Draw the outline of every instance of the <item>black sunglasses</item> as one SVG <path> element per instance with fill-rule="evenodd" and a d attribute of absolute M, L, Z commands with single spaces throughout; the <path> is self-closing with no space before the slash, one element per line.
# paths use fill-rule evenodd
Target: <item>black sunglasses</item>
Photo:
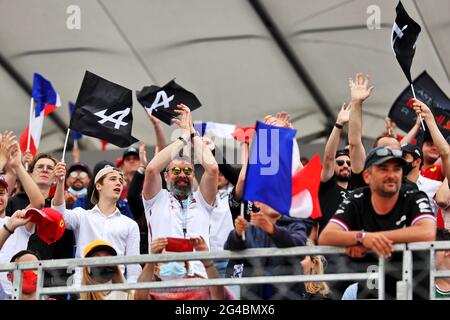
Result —
<path fill-rule="evenodd" d="M 350 168 L 351 164 L 351 161 L 349 160 L 343 161 L 345 160 L 336 160 L 336 164 L 339 166 L 343 166 L 345 162 Z"/>

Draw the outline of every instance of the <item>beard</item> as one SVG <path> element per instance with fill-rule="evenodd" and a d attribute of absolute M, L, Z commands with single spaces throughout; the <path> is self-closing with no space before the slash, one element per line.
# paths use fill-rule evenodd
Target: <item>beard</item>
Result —
<path fill-rule="evenodd" d="M 190 195 L 192 192 L 192 187 L 191 183 L 189 179 L 179 178 L 181 179 L 177 179 L 172 183 L 173 182 L 168 183 L 168 188 L 174 195 L 182 197 L 186 197 Z M 178 182 L 182 182 L 181 181 L 186 183 L 186 185 L 184 186 L 180 186 Z"/>
<path fill-rule="evenodd" d="M 340 182 L 348 182 L 350 179 L 350 174 L 336 174 L 336 179 Z"/>

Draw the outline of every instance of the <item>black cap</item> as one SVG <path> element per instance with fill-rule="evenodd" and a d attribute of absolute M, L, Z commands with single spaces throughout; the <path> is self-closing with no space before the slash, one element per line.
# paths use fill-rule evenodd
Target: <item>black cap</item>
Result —
<path fill-rule="evenodd" d="M 95 177 L 100 170 L 107 166 L 115 167 L 113 166 L 115 165 L 111 162 L 104 160 L 102 160 L 96 164 L 94 168 L 93 177 Z"/>
<path fill-rule="evenodd" d="M 341 156 L 349 156 L 349 150 L 347 149 L 343 149 L 341 150 L 337 150 L 335 156 L 335 158 L 337 158 Z"/>
<path fill-rule="evenodd" d="M 420 149 L 417 145 L 409 143 L 406 143 L 401 146 L 403 153 L 407 153 L 411 154 L 414 158 L 415 159 L 422 158 L 422 153 Z"/>
<path fill-rule="evenodd" d="M 92 177 L 91 172 L 88 165 L 82 162 L 77 162 L 75 163 L 74 163 L 69 167 L 67 171 L 67 175 L 69 175 L 72 171 L 79 170 L 86 172 L 89 176 L 90 177 Z"/>
<path fill-rule="evenodd" d="M 129 147 L 129 148 L 125 150 L 123 154 L 122 159 L 123 160 L 129 155 L 134 154 L 138 156 L 139 158 L 139 150 L 137 148 L 133 147 Z"/>
<path fill-rule="evenodd" d="M 389 147 L 385 146 L 382 146 L 371 149 L 369 153 L 366 158 L 364 169 L 367 169 L 373 165 L 379 165 L 389 160 L 394 159 L 398 160 L 402 166 L 406 165 L 406 161 L 402 158 L 403 153 L 402 150 L 397 149 L 393 149 Z"/>

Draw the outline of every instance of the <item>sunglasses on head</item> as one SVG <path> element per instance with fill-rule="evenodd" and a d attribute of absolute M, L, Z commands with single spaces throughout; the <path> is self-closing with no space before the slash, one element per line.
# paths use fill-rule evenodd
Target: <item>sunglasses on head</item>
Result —
<path fill-rule="evenodd" d="M 351 161 L 349 160 L 343 161 L 345 160 L 336 160 L 336 164 L 339 166 L 343 166 L 345 162 L 350 168 L 351 164 Z"/>
<path fill-rule="evenodd" d="M 179 175 L 183 170 L 183 173 L 187 176 L 191 175 L 193 171 L 193 169 L 189 167 L 179 168 L 181 167 L 174 167 L 170 169 L 171 173 L 175 175 Z"/>
<path fill-rule="evenodd" d="M 396 157 L 402 157 L 403 155 L 403 151 L 398 149 L 393 149 L 385 147 L 386 148 L 381 148 L 376 150 L 376 155 L 379 156 L 383 157 L 385 156 L 392 155 Z"/>
<path fill-rule="evenodd" d="M 77 171 L 74 171 L 70 172 L 70 177 L 75 178 L 78 176 L 81 178 L 85 178 L 89 175 L 85 172 L 83 171 L 77 172 Z"/>

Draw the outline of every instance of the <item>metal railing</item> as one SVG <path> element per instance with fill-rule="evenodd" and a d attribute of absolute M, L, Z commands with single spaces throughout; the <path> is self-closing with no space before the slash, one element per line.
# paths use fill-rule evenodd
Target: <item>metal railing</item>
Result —
<path fill-rule="evenodd" d="M 324 281 L 343 281 L 378 280 L 378 299 L 385 300 L 385 260 L 382 256 L 378 258 L 378 269 L 372 272 L 358 273 L 344 273 L 313 275 L 295 275 L 263 276 L 236 278 L 192 279 L 187 282 L 178 280 L 131 283 L 105 284 L 81 286 L 44 287 L 44 271 L 54 269 L 64 269 L 73 270 L 78 267 L 137 264 L 177 261 L 198 260 L 248 259 L 253 258 L 338 254 L 345 254 L 345 248 L 323 246 L 307 247 L 249 249 L 240 251 L 172 253 L 134 256 L 106 257 L 98 257 L 75 259 L 48 260 L 31 262 L 11 263 L 0 264 L 0 272 L 10 271 L 14 273 L 13 291 L 11 296 L 14 301 L 22 298 L 22 270 L 37 270 L 38 276 L 36 299 L 42 299 L 44 295 L 121 290 L 131 290 L 165 288 L 198 287 L 226 285 L 273 284 Z M 409 244 L 399 244 L 394 246 L 394 251 L 403 251 L 403 280 L 397 283 L 397 299 L 412 299 L 412 262 L 411 251 L 424 250 L 430 252 L 430 299 L 435 299 L 435 279 L 441 277 L 450 277 L 450 271 L 437 271 L 434 254 L 436 250 L 450 250 L 450 241 L 444 242 L 428 242 Z"/>

